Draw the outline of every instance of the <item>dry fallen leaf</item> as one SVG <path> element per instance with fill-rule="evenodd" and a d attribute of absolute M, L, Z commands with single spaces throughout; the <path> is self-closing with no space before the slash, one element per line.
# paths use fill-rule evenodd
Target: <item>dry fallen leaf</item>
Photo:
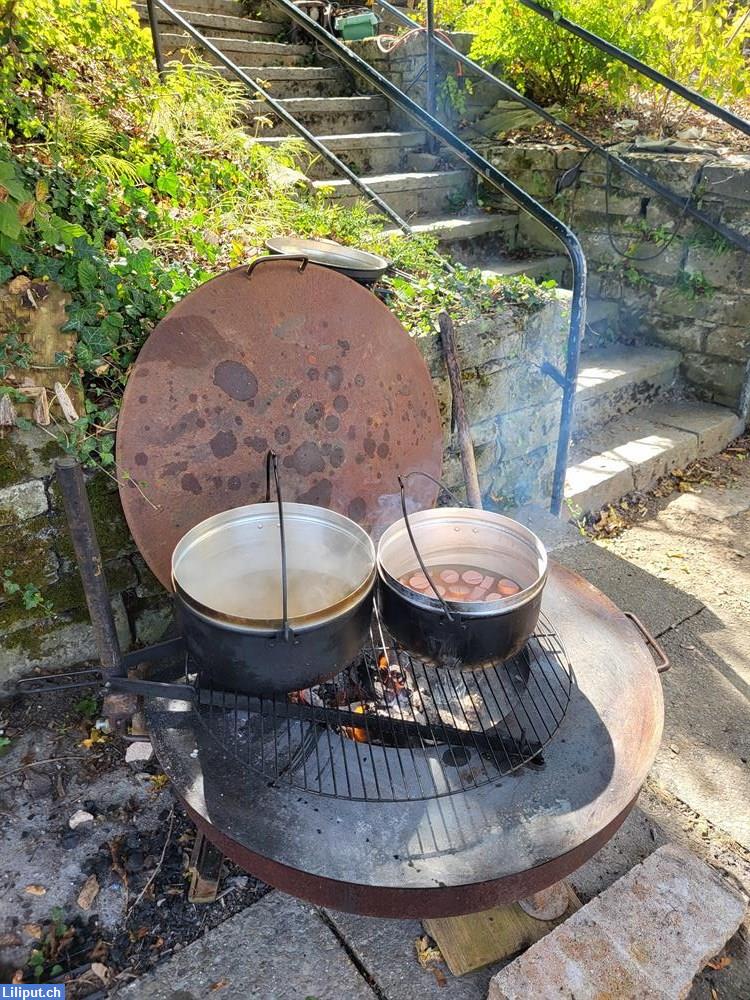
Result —
<path fill-rule="evenodd" d="M 80 908 L 86 911 L 90 909 L 95 899 L 99 892 L 100 888 L 96 875 L 92 874 L 87 879 L 77 897 L 77 903 Z"/>
<path fill-rule="evenodd" d="M 711 970 L 719 971 L 731 965 L 732 960 L 731 957 L 725 955 L 715 958 L 707 963 L 707 967 L 713 969 Z"/>
<path fill-rule="evenodd" d="M 439 962 L 443 961 L 443 957 L 438 947 L 432 943 L 430 938 L 425 934 L 415 940 L 415 946 L 417 958 L 421 966 L 426 969 L 430 962 Z"/>
<path fill-rule="evenodd" d="M 229 982 L 225 977 L 210 985 L 209 990 L 210 992 L 214 992 L 220 990 L 229 985 Z"/>
<path fill-rule="evenodd" d="M 46 888 L 40 885 L 36 884 L 31 884 L 25 887 L 25 893 L 32 895 L 38 896 L 42 896 L 46 894 L 47 890 Z"/>
<path fill-rule="evenodd" d="M 26 934 L 33 939 L 41 939 L 43 932 L 40 924 L 36 923 L 28 923 L 23 925 L 23 929 Z"/>
<path fill-rule="evenodd" d="M 111 977 L 111 973 L 108 967 L 102 963 L 98 962 L 92 962 L 91 967 L 91 971 L 106 985 L 109 981 Z"/>

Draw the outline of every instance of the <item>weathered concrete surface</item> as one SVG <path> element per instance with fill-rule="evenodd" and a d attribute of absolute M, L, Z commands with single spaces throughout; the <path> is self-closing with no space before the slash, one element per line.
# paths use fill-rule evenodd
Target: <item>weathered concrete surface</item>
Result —
<path fill-rule="evenodd" d="M 634 612 L 648 627 L 657 636 L 689 617 L 700 612 L 704 605 L 698 598 L 659 578 L 655 573 L 642 569 L 632 561 L 619 557 L 613 548 L 589 543 L 558 552 L 555 557 L 564 565 L 583 576 L 610 597 L 620 608 Z"/>
<path fill-rule="evenodd" d="M 660 638 L 673 663 L 672 670 L 663 676 L 666 710 L 664 739 L 651 774 L 655 781 L 723 829 L 737 842 L 750 852 L 750 661 L 746 644 L 738 646 L 736 634 L 708 609 Z"/>
<path fill-rule="evenodd" d="M 623 1000 L 675 1000 L 688 996 L 693 978 L 736 931 L 746 911 L 747 898 L 711 868 L 684 849 L 667 844 L 559 926 L 492 979 L 488 1000 L 527 1000 L 531 997 L 557 997 L 572 1000 L 599 1000 L 604 994 Z"/>
<path fill-rule="evenodd" d="M 444 985 L 440 985 L 434 974 L 420 966 L 416 957 L 415 942 L 424 932 L 421 923 L 415 920 L 385 920 L 326 910 L 327 915 L 387 1000 L 484 1000 L 491 976 L 506 963 L 499 963 L 458 978 L 451 975 L 444 965 L 441 970 L 445 977 Z"/>
<path fill-rule="evenodd" d="M 337 937 L 313 909 L 279 892 L 274 892 L 211 931 L 153 972 L 114 995 L 135 1000 L 201 1000 L 222 990 L 232 997 L 271 1000 L 375 1000 L 376 995 L 343 950 Z"/>

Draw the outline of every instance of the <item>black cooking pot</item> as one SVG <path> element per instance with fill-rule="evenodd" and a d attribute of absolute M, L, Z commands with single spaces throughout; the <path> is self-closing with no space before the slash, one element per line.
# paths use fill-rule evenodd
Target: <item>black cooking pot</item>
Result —
<path fill-rule="evenodd" d="M 517 654 L 533 633 L 538 619 L 547 572 L 547 553 L 539 538 L 524 526 L 501 514 L 470 508 L 445 508 L 416 512 L 390 526 L 380 538 L 377 555 L 379 609 L 384 624 L 403 647 L 434 666 L 479 670 Z M 516 594 L 490 603 L 445 601 L 432 589 L 432 597 L 403 585 L 399 579 L 419 568 L 441 565 L 469 565 L 484 569 L 487 573 L 516 580 L 522 589 Z"/>
<path fill-rule="evenodd" d="M 312 505 L 280 502 L 246 505 L 214 515 L 195 526 L 179 541 L 172 556 L 172 579 L 186 646 L 201 674 L 219 688 L 259 696 L 304 689 L 338 674 L 358 656 L 369 634 L 376 572 L 373 542 L 359 525 L 339 513 Z"/>

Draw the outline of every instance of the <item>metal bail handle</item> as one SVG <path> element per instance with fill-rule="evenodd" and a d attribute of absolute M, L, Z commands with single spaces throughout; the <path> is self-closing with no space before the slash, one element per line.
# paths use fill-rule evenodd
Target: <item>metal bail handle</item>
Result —
<path fill-rule="evenodd" d="M 399 474 L 398 479 L 402 510 L 409 538 L 420 567 L 442 607 L 449 621 L 454 622 L 454 615 L 437 589 L 417 547 L 408 516 L 406 504 L 404 479 L 408 479 L 416 474 L 426 477 L 441 488 L 461 507 L 467 506 L 458 499 L 454 493 L 438 480 L 426 473 L 417 470 L 406 474 L 403 478 Z"/>
<path fill-rule="evenodd" d="M 282 635 L 285 642 L 290 642 L 293 638 L 293 633 L 288 620 L 288 590 L 287 567 L 283 505 L 278 469 L 278 456 L 274 451 L 268 450 L 266 462 L 267 488 L 266 493 L 266 502 L 270 503 L 271 493 L 271 471 L 273 475 L 277 498 L 279 517 L 281 560 L 282 607 Z"/>
<path fill-rule="evenodd" d="M 253 260 L 247 268 L 245 274 L 246 278 L 251 278 L 254 271 L 258 266 L 266 262 L 273 261 L 287 261 L 292 260 L 301 262 L 299 268 L 297 269 L 299 273 L 303 272 L 309 263 L 309 258 L 302 254 L 270 254 L 268 255 L 260 256 Z"/>

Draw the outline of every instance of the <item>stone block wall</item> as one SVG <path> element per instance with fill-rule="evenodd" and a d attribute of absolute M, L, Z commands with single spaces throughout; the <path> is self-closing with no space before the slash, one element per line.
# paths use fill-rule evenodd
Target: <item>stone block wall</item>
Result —
<path fill-rule="evenodd" d="M 3 582 L 20 585 L 21 592 L 9 593 L 0 585 L 0 691 L 10 679 L 28 674 L 36 668 L 53 671 L 96 658 L 96 649 L 59 491 L 54 478 L 54 462 L 60 453 L 54 441 L 41 429 L 16 430 L 0 441 L 0 570 Z M 138 554 L 122 514 L 116 483 L 100 472 L 88 478 L 88 489 L 120 640 L 125 651 L 135 643 L 145 644 L 158 639 L 171 615 L 171 602 Z M 27 585 L 33 585 L 31 600 L 41 600 L 43 604 L 25 608 L 22 594 Z"/>
<path fill-rule="evenodd" d="M 13 431 L 0 441 L 0 578 L 23 588 L 30 584 L 40 604 L 25 608 L 21 592 L 9 593 L 0 585 L 0 693 L 16 678 L 37 671 L 53 671 L 97 658 L 95 645 L 58 488 L 54 478 L 54 462 L 61 453 L 52 437 L 40 428 Z M 490 313 L 457 328 L 456 335 L 466 387 L 468 408 L 476 441 L 482 488 L 490 501 L 502 505 L 549 495 L 559 415 L 560 393 L 554 383 L 540 375 L 536 366 L 545 358 L 561 365 L 567 334 L 567 296 L 561 293 L 535 312 L 500 304 Z M 171 620 L 171 599 L 149 571 L 129 534 L 114 480 L 101 472 L 88 476 L 88 491 L 123 650 L 157 641 Z M 445 447 L 444 477 L 447 485 L 458 489 L 462 481 L 460 462 L 450 431 L 450 390 L 437 334 L 417 339 L 434 380 L 444 425 Z"/>
<path fill-rule="evenodd" d="M 699 397 L 728 406 L 746 416 L 748 364 L 750 360 L 750 256 L 732 247 L 713 231 L 683 216 L 652 192 L 614 168 L 608 178 L 603 161 L 594 154 L 586 158 L 577 183 L 556 196 L 555 187 L 562 173 L 582 161 L 582 150 L 544 146 L 503 146 L 491 143 L 481 150 L 495 165 L 569 223 L 580 238 L 589 264 L 589 325 L 602 337 L 629 342 L 648 341 L 682 351 L 682 375 Z M 693 153 L 688 155 L 631 153 L 625 159 L 685 197 L 692 192 L 706 212 L 746 235 L 750 234 L 750 156 Z M 560 246 L 537 223 L 522 213 L 518 225 L 518 246 L 560 252 Z M 598 339 L 589 335 L 588 344 L 595 346 Z"/>
<path fill-rule="evenodd" d="M 533 314 L 505 306 L 456 327 L 456 342 L 482 493 L 487 507 L 505 508 L 550 496 L 560 414 L 561 391 L 550 378 L 541 374 L 538 367 L 546 360 L 563 368 L 567 341 L 570 303 L 569 293 L 560 290 L 550 295 L 550 301 Z M 442 417 L 445 445 L 443 479 L 450 488 L 461 490 L 463 479 L 460 457 L 451 428 L 451 394 L 438 333 L 418 340 L 432 375 Z"/>

